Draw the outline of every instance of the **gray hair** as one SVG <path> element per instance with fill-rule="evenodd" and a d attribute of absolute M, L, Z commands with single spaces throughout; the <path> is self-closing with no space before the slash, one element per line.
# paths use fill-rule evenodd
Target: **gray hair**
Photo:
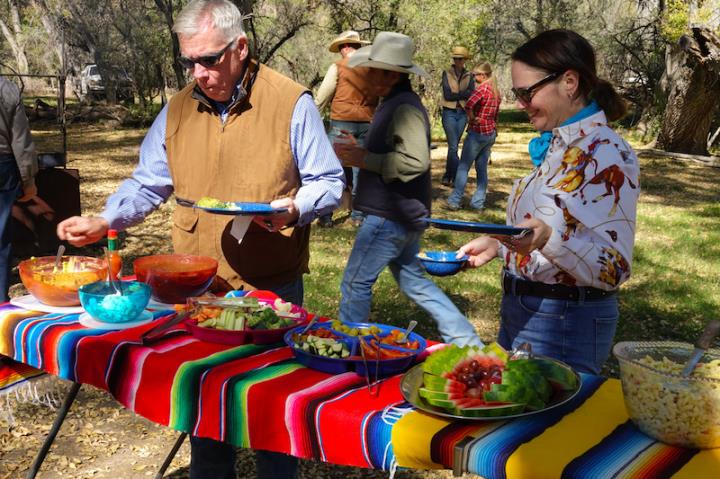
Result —
<path fill-rule="evenodd" d="M 244 18 L 240 11 L 234 4 L 227 0 L 193 0 L 184 7 L 177 17 L 173 26 L 173 30 L 176 34 L 188 36 L 193 36 L 199 33 L 202 24 L 204 20 L 209 19 L 212 27 L 216 29 L 223 35 L 225 40 L 229 42 L 237 38 L 246 36 L 242 23 Z"/>

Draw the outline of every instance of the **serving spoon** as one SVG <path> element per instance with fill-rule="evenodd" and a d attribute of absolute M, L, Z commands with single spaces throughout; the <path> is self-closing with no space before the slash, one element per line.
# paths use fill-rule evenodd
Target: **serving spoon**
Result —
<path fill-rule="evenodd" d="M 55 258 L 54 266 L 53 271 L 54 273 L 58 271 L 59 269 L 60 262 L 64 253 L 66 248 L 63 244 L 60 244 L 58 248 L 57 254 Z"/>
<path fill-rule="evenodd" d="M 701 359 L 705 352 L 711 345 L 713 340 L 720 332 L 720 321 L 714 320 L 708 322 L 703 331 L 703 332 L 694 345 L 694 350 L 688 362 L 682 372 L 682 376 L 687 377 L 691 375 L 700 359 Z"/>
<path fill-rule="evenodd" d="M 123 295 L 121 283 L 120 285 L 113 280 L 112 275 L 111 261 L 110 254 L 108 248 L 103 247 L 108 267 L 108 283 L 112 286 L 116 293 L 114 294 L 117 296 Z"/>
<path fill-rule="evenodd" d="M 408 336 L 417 325 L 418 324 L 416 320 L 411 320 L 405 332 L 397 339 L 395 341 L 396 344 L 406 344 L 408 341 Z"/>

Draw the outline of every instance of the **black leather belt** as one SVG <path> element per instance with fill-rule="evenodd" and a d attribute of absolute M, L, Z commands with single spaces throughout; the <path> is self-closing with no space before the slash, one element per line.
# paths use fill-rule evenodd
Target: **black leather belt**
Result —
<path fill-rule="evenodd" d="M 503 271 L 502 278 L 503 289 L 505 293 L 519 296 L 524 295 L 548 298 L 551 299 L 574 300 L 597 300 L 610 297 L 616 294 L 618 290 L 612 290 L 608 291 L 590 287 L 574 287 L 561 284 L 550 284 L 526 280 Z"/>

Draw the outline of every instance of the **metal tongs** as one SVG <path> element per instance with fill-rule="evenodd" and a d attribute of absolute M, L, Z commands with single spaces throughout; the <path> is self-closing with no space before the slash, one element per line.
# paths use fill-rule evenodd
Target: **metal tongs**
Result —
<path fill-rule="evenodd" d="M 161 336 L 171 328 L 184 320 L 190 315 L 190 311 L 184 311 L 176 313 L 164 322 L 161 322 L 143 333 L 140 338 L 143 344 L 145 344 L 149 341 L 157 338 Z"/>
<path fill-rule="evenodd" d="M 516 348 L 510 353 L 508 360 L 525 359 L 530 359 L 534 357 L 531 344 L 527 342 L 523 342 Z"/>

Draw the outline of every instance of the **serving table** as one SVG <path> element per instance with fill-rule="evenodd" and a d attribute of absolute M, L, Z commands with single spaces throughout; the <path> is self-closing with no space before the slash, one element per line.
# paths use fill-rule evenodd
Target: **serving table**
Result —
<path fill-rule="evenodd" d="M 438 417 L 416 410 L 402 398 L 399 385 L 401 376 L 387 378 L 369 390 L 365 378 L 352 373 L 332 375 L 306 368 L 295 361 L 291 349 L 281 344 L 230 346 L 199 341 L 180 325 L 144 344 L 139 337 L 155 323 L 117 331 L 92 330 L 79 324 L 77 314 L 50 314 L 26 311 L 7 304 L 0 305 L 0 355 L 78 384 L 91 384 L 108 392 L 123 406 L 152 421 L 185 433 L 217 439 L 242 447 L 275 451 L 337 464 L 394 471 L 397 466 L 421 469 L 449 468 L 457 473 L 470 472 L 487 478 L 628 477 L 717 477 L 720 473 L 720 449 L 700 451 L 662 445 L 639 432 L 629 420 L 623 404 L 620 381 L 582 374 L 582 391 L 567 404 L 542 413 L 505 421 L 458 421 Z M 5 388 L 10 381 L 0 365 L 0 380 L 5 377 Z M 172 311 L 155 311 L 156 318 L 167 316 Z"/>

